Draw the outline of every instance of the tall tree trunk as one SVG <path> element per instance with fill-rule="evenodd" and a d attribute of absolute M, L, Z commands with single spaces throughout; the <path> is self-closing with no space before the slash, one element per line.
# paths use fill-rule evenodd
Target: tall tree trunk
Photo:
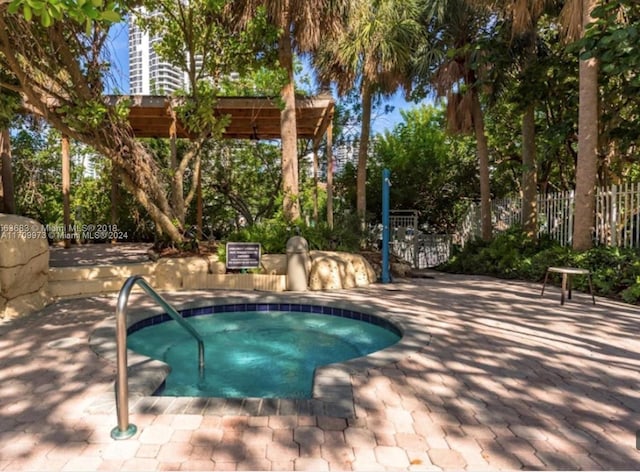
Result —
<path fill-rule="evenodd" d="M 181 171 L 178 160 L 177 141 L 177 118 L 172 109 L 173 120 L 170 129 L 170 135 L 169 139 L 170 145 L 170 163 L 172 175 L 171 180 L 171 200 L 174 213 L 175 212 L 176 218 L 180 226 L 184 229 L 185 219 L 184 191 L 184 175 Z"/>
<path fill-rule="evenodd" d="M 284 198 L 283 203 L 283 211 L 286 221 L 293 221 L 300 218 L 298 175 L 297 144 L 296 111 L 293 65 L 293 56 L 289 30 L 285 29 L 279 40 L 279 58 L 280 64 L 287 72 L 288 80 L 282 90 L 282 96 L 284 103 L 284 108 L 281 113 L 282 164 L 282 177 Z"/>
<path fill-rule="evenodd" d="M 13 174 L 12 169 L 11 155 L 10 134 L 8 128 L 2 128 L 0 131 L 0 160 L 2 187 L 2 196 L 3 204 L 0 210 L 5 213 L 12 214 L 16 212 L 14 192 Z"/>
<path fill-rule="evenodd" d="M 575 214 L 573 236 L 573 249 L 580 251 L 587 250 L 593 247 L 593 236 L 595 217 L 595 190 L 597 174 L 598 122 L 598 63 L 594 58 L 579 63 L 579 106 L 578 129 L 578 157 L 576 171 Z M 583 28 L 591 21 L 591 12 L 596 4 L 596 0 L 583 0 Z"/>
<path fill-rule="evenodd" d="M 124 185 L 127 189 L 149 214 L 150 217 L 156 225 L 156 231 L 159 236 L 166 235 L 172 242 L 180 242 L 184 241 L 182 233 L 173 223 L 173 214 L 160 207 L 152 198 L 152 196 L 144 189 L 134 183 L 130 175 L 121 167 L 118 168 Z"/>
<path fill-rule="evenodd" d="M 203 205 L 202 182 L 202 167 L 199 165 L 196 174 L 196 216 L 197 238 L 199 240 L 203 240 Z"/>
<path fill-rule="evenodd" d="M 535 125 L 535 104 L 530 104 L 524 112 L 522 123 L 522 138 L 523 142 L 522 153 L 522 162 L 523 166 L 522 181 L 522 216 L 523 228 L 529 238 L 536 240 L 538 231 L 537 224 L 537 183 L 536 160 Z"/>
<path fill-rule="evenodd" d="M 361 228 L 364 231 L 366 223 L 366 179 L 367 173 L 366 169 L 368 154 L 368 148 L 370 137 L 370 130 L 372 107 L 372 95 L 371 86 L 368 80 L 364 79 L 362 91 L 362 121 L 358 155 L 357 180 L 356 195 L 357 193 L 357 213 L 360 220 Z"/>
<path fill-rule="evenodd" d="M 64 241 L 64 247 L 68 249 L 71 244 L 71 226 L 70 203 L 70 183 L 71 179 L 70 172 L 70 144 L 69 137 L 65 135 L 62 135 L 61 144 L 61 149 L 62 163 L 61 167 L 62 171 L 62 195 L 63 207 Z"/>
<path fill-rule="evenodd" d="M 491 206 L 489 164 L 488 145 L 485 130 L 483 113 L 477 92 L 472 91 L 472 106 L 473 122 L 477 145 L 477 153 L 479 172 L 481 203 L 481 236 L 484 241 L 489 241 L 492 237 Z"/>
<path fill-rule="evenodd" d="M 537 174 L 535 128 L 535 113 L 536 103 L 532 100 L 523 112 L 522 123 L 522 212 L 521 217 L 524 231 L 531 240 L 536 240 L 538 232 L 537 209 Z M 536 65 L 537 59 L 537 21 L 533 20 L 532 24 L 523 36 L 529 41 L 526 47 L 525 70 L 525 75 L 528 76 L 528 70 Z"/>

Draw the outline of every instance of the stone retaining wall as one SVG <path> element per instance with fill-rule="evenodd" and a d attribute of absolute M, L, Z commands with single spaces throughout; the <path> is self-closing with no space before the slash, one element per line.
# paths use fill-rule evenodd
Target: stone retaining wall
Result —
<path fill-rule="evenodd" d="M 56 298 L 91 296 L 118 292 L 127 278 L 134 275 L 141 275 L 155 290 L 226 289 L 255 290 L 277 292 L 286 290 L 287 255 L 282 254 L 267 254 L 262 256 L 261 274 L 226 274 L 225 264 L 215 255 L 203 257 L 167 258 L 157 261 L 116 265 L 104 265 L 49 268 L 49 247 L 43 226 L 35 220 L 13 215 L 0 214 L 0 318 L 11 318 L 37 311 Z M 309 273 L 309 290 L 333 290 L 366 286 L 376 281 L 376 274 L 365 258 L 359 255 L 341 252 L 310 251 L 311 265 Z"/>
<path fill-rule="evenodd" d="M 280 274 L 225 274 L 225 264 L 219 261 L 216 255 L 204 257 L 166 258 L 159 261 L 118 265 L 106 265 L 86 267 L 67 267 L 51 268 L 49 272 L 49 293 L 56 298 L 87 296 L 118 292 L 128 277 L 139 274 L 156 290 L 234 289 L 247 290 L 284 291 L 286 284 L 285 276 Z"/>

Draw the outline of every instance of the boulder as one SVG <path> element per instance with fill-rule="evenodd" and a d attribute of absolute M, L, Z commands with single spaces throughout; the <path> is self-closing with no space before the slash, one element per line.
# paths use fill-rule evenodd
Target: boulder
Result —
<path fill-rule="evenodd" d="M 263 273 L 271 275 L 285 275 L 287 268 L 287 258 L 286 254 L 263 254 L 261 257 L 261 266 Z"/>
<path fill-rule="evenodd" d="M 349 262 L 336 255 L 327 253 L 327 254 L 322 253 L 312 256 L 311 270 L 309 276 L 309 290 L 332 290 L 355 287 L 355 279 L 353 267 Z"/>
<path fill-rule="evenodd" d="M 226 274 L 226 266 L 224 262 L 220 262 L 218 255 L 207 255 L 208 267 L 208 274 Z"/>
<path fill-rule="evenodd" d="M 366 286 L 375 281 L 376 277 L 374 270 L 365 258 L 357 254 L 329 251 L 310 251 L 311 259 L 312 259 L 309 280 L 309 286 L 310 290 L 328 290 L 343 289 Z"/>
<path fill-rule="evenodd" d="M 396 276 L 400 278 L 404 278 L 408 275 L 411 270 L 411 264 L 404 262 L 391 262 L 390 265 L 392 275 Z"/>
<path fill-rule="evenodd" d="M 376 281 L 377 277 L 375 271 L 366 258 L 359 254 L 345 253 L 338 253 L 341 257 L 350 262 L 353 267 L 356 287 L 364 287 Z"/>
<path fill-rule="evenodd" d="M 15 215 L 0 214 L 0 317 L 15 317 L 35 311 L 43 307 L 49 302 L 50 298 L 47 293 L 49 262 L 49 249 L 45 227 L 35 220 Z"/>

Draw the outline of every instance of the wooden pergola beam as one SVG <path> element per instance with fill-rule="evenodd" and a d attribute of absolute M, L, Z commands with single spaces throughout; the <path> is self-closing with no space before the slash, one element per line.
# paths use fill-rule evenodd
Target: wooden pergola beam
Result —
<path fill-rule="evenodd" d="M 281 107 L 278 99 L 259 97 L 225 97 L 217 99 L 214 112 L 217 117 L 227 117 L 229 121 L 223 134 L 222 138 L 247 139 L 280 139 L 280 121 Z M 108 101 L 112 104 L 124 100 L 131 100 L 129 120 L 136 137 L 168 137 L 172 119 L 170 109 L 172 99 L 162 96 L 109 96 Z M 332 119 L 335 104 L 331 95 L 322 95 L 314 97 L 296 97 L 297 137 L 319 142 L 325 134 Z M 178 122 L 176 132 L 177 138 L 187 138 L 191 137 L 182 123 Z"/>

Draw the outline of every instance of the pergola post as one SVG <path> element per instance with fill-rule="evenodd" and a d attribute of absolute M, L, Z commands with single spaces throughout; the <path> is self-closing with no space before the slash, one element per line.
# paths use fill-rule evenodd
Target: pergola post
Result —
<path fill-rule="evenodd" d="M 112 164 L 111 171 L 111 198 L 110 219 L 111 227 L 116 229 L 118 221 L 118 214 L 117 210 L 118 204 L 118 188 L 117 173 L 115 165 Z M 112 244 L 116 244 L 117 240 L 114 236 L 111 241 Z M 113 231 L 114 235 L 117 231 Z"/>
<path fill-rule="evenodd" d="M 327 142 L 326 146 L 327 162 L 327 223 L 329 228 L 333 229 L 333 174 L 332 133 L 333 126 L 332 125 L 333 120 L 331 119 L 326 130 Z"/>
<path fill-rule="evenodd" d="M 64 247 L 68 249 L 71 242 L 70 238 L 71 234 L 70 197 L 70 144 L 68 136 L 62 135 L 61 147 L 62 157 L 62 189 L 63 211 L 64 239 Z"/>
<path fill-rule="evenodd" d="M 313 180 L 314 184 L 313 203 L 313 220 L 316 225 L 319 219 L 318 196 L 318 166 L 319 168 L 318 159 L 318 149 L 317 140 L 314 140 L 313 145 Z"/>

